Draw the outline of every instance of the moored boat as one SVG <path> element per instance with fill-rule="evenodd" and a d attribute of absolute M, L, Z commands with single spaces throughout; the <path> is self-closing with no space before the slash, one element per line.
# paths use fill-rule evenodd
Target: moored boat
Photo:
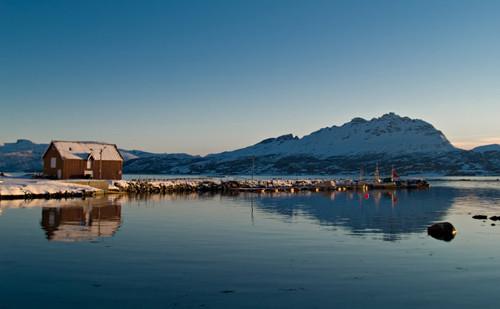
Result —
<path fill-rule="evenodd" d="M 360 174 L 360 178 L 359 180 L 355 182 L 354 188 L 357 190 L 363 190 L 363 191 L 367 189 L 367 185 L 363 179 L 363 165 L 361 165 Z"/>
<path fill-rule="evenodd" d="M 374 176 L 374 177 L 371 182 L 367 183 L 368 186 L 374 189 L 396 189 L 397 187 L 396 183 L 392 177 L 388 177 L 381 179 L 380 178 L 378 168 L 378 162 L 376 165 L 376 170 Z"/>

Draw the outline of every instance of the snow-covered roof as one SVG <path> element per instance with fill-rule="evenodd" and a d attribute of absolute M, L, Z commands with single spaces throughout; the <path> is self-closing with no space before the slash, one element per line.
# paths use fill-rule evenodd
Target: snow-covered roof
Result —
<path fill-rule="evenodd" d="M 103 143 L 93 142 L 80 142 L 58 141 L 52 141 L 47 150 L 54 146 L 60 154 L 63 159 L 87 160 L 91 155 L 94 160 L 115 161 L 123 161 L 123 158 L 117 148 L 114 144 Z"/>

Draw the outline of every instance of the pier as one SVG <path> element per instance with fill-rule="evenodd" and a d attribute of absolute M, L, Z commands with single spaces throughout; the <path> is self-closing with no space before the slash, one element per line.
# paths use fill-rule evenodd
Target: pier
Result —
<path fill-rule="evenodd" d="M 272 193 L 310 191 L 316 192 L 330 190 L 343 191 L 357 188 L 352 182 L 347 183 L 343 181 L 339 181 L 319 179 L 308 179 L 286 180 L 279 179 L 265 180 L 223 180 L 208 178 L 188 178 L 186 179 L 158 180 L 154 179 L 143 179 L 127 181 L 123 180 L 114 182 L 115 190 L 133 193 L 156 193 L 179 192 L 243 192 L 264 193 L 268 192 Z"/>
<path fill-rule="evenodd" d="M 261 180 L 231 180 L 220 178 L 212 178 L 208 177 L 200 178 L 154 179 L 142 179 L 107 181 L 71 180 L 67 181 L 57 180 L 34 180 L 9 178 L 5 177 L 4 183 L 0 184 L 0 199 L 19 199 L 50 198 L 82 197 L 103 194 L 154 194 L 177 193 L 211 192 L 230 193 L 247 192 L 260 194 L 265 193 L 270 193 L 310 191 L 314 192 L 325 191 L 336 191 L 359 190 L 364 191 L 372 188 L 368 185 L 360 184 L 353 180 L 307 179 L 285 180 L 281 179 Z"/>

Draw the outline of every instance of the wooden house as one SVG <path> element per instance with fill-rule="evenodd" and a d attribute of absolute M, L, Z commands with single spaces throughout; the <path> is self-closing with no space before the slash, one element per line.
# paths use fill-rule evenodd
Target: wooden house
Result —
<path fill-rule="evenodd" d="M 120 180 L 122 177 L 122 168 L 124 159 L 114 144 L 91 142 L 52 141 L 43 155 L 43 170 L 44 174 L 59 179 L 99 179 Z"/>

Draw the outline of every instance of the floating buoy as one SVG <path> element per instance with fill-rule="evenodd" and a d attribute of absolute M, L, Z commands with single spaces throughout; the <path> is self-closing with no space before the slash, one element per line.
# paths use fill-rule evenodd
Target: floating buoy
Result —
<path fill-rule="evenodd" d="M 369 198 L 369 194 L 367 192 L 365 195 L 365 199 L 368 199 Z"/>

